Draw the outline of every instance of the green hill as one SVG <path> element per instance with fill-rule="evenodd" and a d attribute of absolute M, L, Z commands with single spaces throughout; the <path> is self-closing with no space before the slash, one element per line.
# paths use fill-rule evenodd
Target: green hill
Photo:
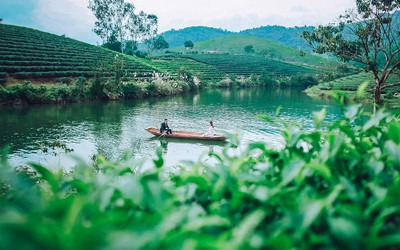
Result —
<path fill-rule="evenodd" d="M 244 30 L 239 32 L 234 32 L 210 27 L 198 26 L 189 27 L 178 30 L 172 29 L 161 34 L 169 44 L 171 48 L 182 46 L 184 42 L 190 40 L 195 43 L 229 36 L 251 36 L 268 39 L 268 40 L 282 44 L 294 48 L 309 52 L 312 50 L 308 45 L 305 40 L 300 37 L 301 33 L 306 30 L 314 30 L 313 26 L 294 27 L 286 28 L 288 27 L 273 25 L 275 26 L 264 26 L 256 28 Z"/>
<path fill-rule="evenodd" d="M 169 44 L 170 48 L 174 48 L 176 47 L 183 46 L 184 42 L 190 40 L 195 43 L 197 42 L 204 41 L 217 38 L 228 36 L 235 34 L 236 33 L 225 30 L 215 28 L 200 26 L 193 26 L 195 27 L 190 27 L 178 30 L 173 29 L 165 32 L 161 34 L 164 38 Z"/>
<path fill-rule="evenodd" d="M 53 81 L 56 79 L 66 77 L 93 77 L 100 64 L 111 61 L 116 57 L 117 53 L 111 51 L 62 36 L 59 36 L 28 28 L 2 24 L 0 24 L 0 82 L 27 80 L 31 80 L 36 79 L 42 82 Z M 137 79 L 151 77 L 157 69 L 133 57 L 121 56 L 125 66 L 125 76 Z M 110 72 L 103 72 L 102 76 L 108 76 Z"/>
<path fill-rule="evenodd" d="M 240 31 L 238 35 L 247 36 L 254 36 L 267 39 L 271 41 L 279 43 L 290 47 L 308 52 L 311 52 L 312 50 L 305 40 L 300 37 L 303 31 L 311 31 L 315 29 L 315 28 L 311 26 L 293 27 L 289 27 L 289 28 L 281 26 L 264 26 L 256 28 Z"/>
<path fill-rule="evenodd" d="M 311 54 L 303 53 L 300 51 L 284 45 L 267 40 L 263 38 L 247 36 L 231 36 L 195 43 L 194 49 L 189 51 L 182 46 L 171 50 L 172 51 L 182 53 L 206 53 L 213 54 L 228 53 L 234 55 L 245 55 L 258 56 L 266 58 L 290 63 L 299 65 L 327 70 L 331 68 L 337 67 L 339 63 L 319 56 L 315 56 Z M 254 52 L 251 54 L 245 53 L 244 48 L 249 45 L 253 46 Z"/>

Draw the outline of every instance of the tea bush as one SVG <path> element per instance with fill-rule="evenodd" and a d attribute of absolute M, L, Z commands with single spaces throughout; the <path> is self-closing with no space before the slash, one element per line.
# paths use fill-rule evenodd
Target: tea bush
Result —
<path fill-rule="evenodd" d="M 219 154 L 209 153 L 217 162 L 212 164 L 205 161 L 183 164 L 172 169 L 164 167 L 162 150 L 158 148 L 153 168 L 145 170 L 141 168 L 141 164 L 127 157 L 115 162 L 106 160 L 99 155 L 93 166 L 79 160 L 73 172 L 67 173 L 52 170 L 36 163 L 31 163 L 29 169 L 14 169 L 6 162 L 6 153 L 2 158 L 0 171 L 0 249 L 211 249 L 398 249 L 400 245 L 400 123 L 398 115 L 382 110 L 373 115 L 361 112 L 358 105 L 344 108 L 343 119 L 330 123 L 325 122 L 326 110 L 314 113 L 314 128 L 306 130 L 299 125 L 291 124 L 265 116 L 259 118 L 281 126 L 285 145 L 280 149 L 268 148 L 266 142 L 254 142 L 240 152 L 228 147 Z"/>

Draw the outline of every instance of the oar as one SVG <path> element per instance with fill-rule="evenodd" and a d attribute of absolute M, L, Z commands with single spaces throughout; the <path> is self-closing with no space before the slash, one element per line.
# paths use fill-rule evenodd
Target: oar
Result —
<path fill-rule="evenodd" d="M 165 132 L 164 132 L 156 139 L 159 139 L 164 136 L 165 136 Z"/>

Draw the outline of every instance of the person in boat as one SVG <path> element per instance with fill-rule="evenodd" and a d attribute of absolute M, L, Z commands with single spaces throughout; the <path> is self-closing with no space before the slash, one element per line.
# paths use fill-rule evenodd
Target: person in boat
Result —
<path fill-rule="evenodd" d="M 161 122 L 160 133 L 172 134 L 172 130 L 171 130 L 168 125 L 168 121 L 166 118 L 162 124 Z"/>
<path fill-rule="evenodd" d="M 210 125 L 207 132 L 203 135 L 205 136 L 214 136 L 214 126 L 212 121 L 209 122 Z"/>

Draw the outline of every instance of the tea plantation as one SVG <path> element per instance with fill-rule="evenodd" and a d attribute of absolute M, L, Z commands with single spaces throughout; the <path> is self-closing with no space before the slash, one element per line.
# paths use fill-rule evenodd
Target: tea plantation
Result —
<path fill-rule="evenodd" d="M 113 61 L 117 53 L 95 46 L 74 40 L 63 36 L 59 36 L 28 28 L 0 24 L 0 83 L 4 83 L 11 79 L 15 81 L 29 79 L 39 79 L 44 82 L 50 80 L 63 77 L 93 77 L 101 62 Z M 127 76 L 138 78 L 146 78 L 151 76 L 159 70 L 138 61 L 133 57 L 123 57 Z M 110 74 L 106 72 L 102 72 L 103 77 Z"/>
<path fill-rule="evenodd" d="M 299 74 L 316 74 L 317 70 L 309 67 L 305 67 L 266 58 L 258 56 L 242 55 L 220 54 L 183 54 L 182 57 L 191 59 L 213 66 L 223 72 L 229 74 L 245 76 L 248 76 L 252 74 L 260 74 L 264 71 L 268 73 L 271 76 L 280 77 L 287 76 L 291 76 Z"/>
<path fill-rule="evenodd" d="M 195 75 L 205 82 L 216 81 L 220 81 L 227 73 L 212 65 L 205 62 L 201 62 L 197 61 L 192 58 L 188 57 L 172 57 L 164 56 L 159 58 L 151 60 L 150 64 L 164 72 L 168 72 L 172 77 L 177 77 L 180 71 L 184 70 L 189 72 Z"/>
<path fill-rule="evenodd" d="M 340 78 L 333 81 L 322 83 L 317 86 L 321 89 L 346 90 L 356 91 L 360 84 L 364 82 L 368 82 L 368 87 L 372 89 L 374 86 L 374 80 L 371 74 L 367 73 L 360 73 L 358 74 L 357 74 Z M 400 77 L 395 75 L 392 75 L 388 80 L 386 84 L 391 84 L 399 81 Z M 400 90 L 400 88 L 398 87 L 394 87 L 393 90 Z"/>

